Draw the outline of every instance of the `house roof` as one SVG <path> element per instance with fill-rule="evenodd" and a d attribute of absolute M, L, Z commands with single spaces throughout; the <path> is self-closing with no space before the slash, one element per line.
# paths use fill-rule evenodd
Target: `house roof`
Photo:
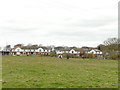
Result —
<path fill-rule="evenodd" d="M 81 48 L 68 48 L 66 49 L 59 49 L 62 51 L 68 51 L 72 50 L 72 49 L 76 51 L 84 52 L 87 51 Z"/>
<path fill-rule="evenodd" d="M 57 50 L 61 50 L 65 48 L 61 46 L 60 46 L 54 48 Z"/>
<path fill-rule="evenodd" d="M 38 49 L 38 47 L 28 46 L 22 46 L 21 49 Z"/>
<path fill-rule="evenodd" d="M 70 51 L 72 49 L 68 48 L 67 49 L 63 49 L 60 51 Z"/>
<path fill-rule="evenodd" d="M 96 49 L 91 49 L 97 52 L 100 52 L 100 50 Z"/>
<path fill-rule="evenodd" d="M 22 44 L 17 44 L 13 47 L 18 46 L 22 46 Z"/>
<path fill-rule="evenodd" d="M 36 46 L 32 45 L 34 46 L 22 46 L 21 49 L 36 49 L 40 48 L 45 49 L 49 49 L 47 47 L 41 46 Z"/>
<path fill-rule="evenodd" d="M 47 47 L 43 46 L 41 47 L 39 47 L 37 48 L 48 49 Z"/>

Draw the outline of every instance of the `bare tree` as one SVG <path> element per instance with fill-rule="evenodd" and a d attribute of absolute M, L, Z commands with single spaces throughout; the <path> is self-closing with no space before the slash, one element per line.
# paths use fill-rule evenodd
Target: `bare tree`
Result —
<path fill-rule="evenodd" d="M 119 42 L 118 44 L 118 39 L 116 38 L 108 38 L 108 39 L 104 41 L 104 45 L 105 45 L 104 51 L 109 53 L 109 58 L 112 59 L 118 59 L 118 54 L 119 56 L 118 51 L 119 51 L 118 48 Z"/>
<path fill-rule="evenodd" d="M 8 45 L 4 48 L 6 48 L 6 50 L 11 50 L 11 45 Z"/>
<path fill-rule="evenodd" d="M 118 44 L 118 39 L 116 38 L 108 38 L 108 39 L 104 41 L 104 45 L 107 45 L 105 46 L 109 45 Z"/>
<path fill-rule="evenodd" d="M 108 39 L 104 41 L 104 45 L 108 48 L 105 48 L 109 50 L 107 51 L 117 51 L 118 49 L 118 39 L 116 38 L 108 38 Z"/>

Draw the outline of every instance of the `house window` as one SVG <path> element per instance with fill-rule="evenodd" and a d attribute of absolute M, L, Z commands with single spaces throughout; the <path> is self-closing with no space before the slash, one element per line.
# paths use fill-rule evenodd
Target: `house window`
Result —
<path fill-rule="evenodd" d="M 41 50 L 38 51 L 41 52 Z"/>

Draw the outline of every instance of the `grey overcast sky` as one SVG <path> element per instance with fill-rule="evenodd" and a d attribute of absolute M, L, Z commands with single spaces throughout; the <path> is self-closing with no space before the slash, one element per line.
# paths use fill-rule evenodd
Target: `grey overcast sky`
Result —
<path fill-rule="evenodd" d="M 33 44 L 37 44 L 61 46 L 61 45 L 68 46 L 75 46 L 79 47 L 86 46 L 92 46 L 94 47 L 98 45 L 104 43 L 102 42 L 108 38 L 115 37 L 117 37 L 118 33 L 118 1 L 120 0 L 1 0 L 0 3 L 0 46 L 4 46 L 7 44 L 16 45 L 14 44 L 22 43 L 26 45 L 29 43 Z"/>

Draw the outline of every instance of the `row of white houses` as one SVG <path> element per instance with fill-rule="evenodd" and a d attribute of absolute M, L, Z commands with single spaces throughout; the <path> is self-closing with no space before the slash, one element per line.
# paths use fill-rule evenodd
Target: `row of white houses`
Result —
<path fill-rule="evenodd" d="M 0 49 L 0 53 L 3 55 L 50 55 L 51 53 L 51 51 L 53 51 L 53 49 L 44 47 L 27 47 L 23 46 L 25 47 L 18 46 L 13 47 L 15 48 L 10 49 L 2 48 Z M 82 53 L 89 53 L 87 54 L 91 53 L 99 55 L 102 55 L 102 52 L 100 50 L 96 49 L 90 49 L 92 50 L 86 49 L 76 48 L 62 49 L 64 48 L 60 49 L 54 49 L 54 50 L 56 53 L 56 54 L 60 55 L 59 54 L 63 55 L 64 53 L 68 53 L 76 55 L 80 55 Z"/>
<path fill-rule="evenodd" d="M 79 55 L 81 53 L 86 53 L 91 54 L 89 53 L 100 55 L 102 55 L 102 51 L 98 50 L 99 49 L 86 50 L 84 50 L 80 49 L 82 50 L 77 49 L 79 50 L 71 49 L 69 50 L 57 50 L 56 53 L 58 54 L 71 53 L 69 54 Z"/>

